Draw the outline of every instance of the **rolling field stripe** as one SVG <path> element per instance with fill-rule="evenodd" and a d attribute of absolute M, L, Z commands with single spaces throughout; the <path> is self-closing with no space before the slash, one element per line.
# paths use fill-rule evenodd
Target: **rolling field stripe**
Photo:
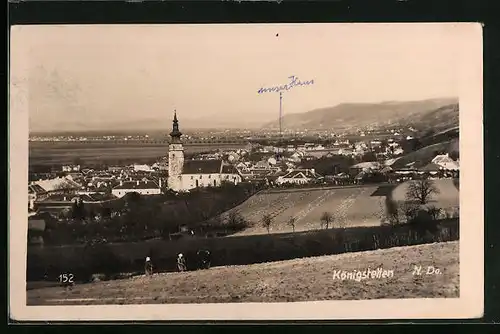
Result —
<path fill-rule="evenodd" d="M 308 204 L 307 208 L 303 210 L 296 215 L 295 217 L 297 222 L 301 220 L 306 217 L 306 216 L 320 205 L 328 198 L 335 194 L 335 190 L 329 190 L 314 200 L 309 204 Z"/>
<path fill-rule="evenodd" d="M 243 213 L 246 219 L 250 220 L 260 213 L 259 212 L 258 210 L 254 210 L 253 208 L 260 207 L 261 205 L 264 201 L 264 196 L 260 195 L 256 198 L 255 198 L 247 205 L 244 203 L 237 207 L 230 210 L 225 214 L 222 215 L 226 216 L 232 212 L 240 212 L 241 208 L 239 210 L 238 207 L 243 206 L 244 211 L 250 211 L 249 215 Z M 276 202 L 282 200 L 279 198 L 272 201 L 267 203 L 267 204 L 264 208 L 266 209 L 270 207 Z"/>
<path fill-rule="evenodd" d="M 260 210 L 256 210 L 246 217 L 247 219 L 251 219 L 268 210 L 276 204 L 274 203 L 283 203 L 292 196 L 295 192 L 291 192 L 283 197 L 279 197 L 271 202 L 265 207 Z M 271 211 L 271 216 L 274 218 L 288 209 L 294 206 L 296 202 L 292 202 L 285 205 L 279 205 L 279 209 Z M 334 190 L 329 190 L 323 193 L 318 197 L 313 200 L 308 206 L 309 207 L 318 201 L 322 202 L 321 201 L 325 196 L 329 196 L 335 192 Z M 307 193 L 303 193 L 299 196 L 299 200 L 300 200 L 311 194 L 308 191 Z M 297 219 L 296 217 L 308 209 L 304 209 L 298 214 L 294 216 L 296 218 L 296 222 L 302 218 Z M 306 212 L 304 216 L 308 214 Z"/>
<path fill-rule="evenodd" d="M 275 218 L 277 217 L 287 210 L 294 207 L 295 206 L 297 202 L 301 202 L 303 199 L 309 195 L 310 195 L 310 192 L 302 192 L 301 194 L 300 192 L 298 199 L 295 201 L 290 201 L 286 204 L 280 207 L 274 215 L 273 213 L 273 218 Z M 277 230 L 281 230 L 283 229 L 279 224 L 277 227 Z"/>
<path fill-rule="evenodd" d="M 304 209 L 303 209 L 298 213 L 294 216 L 297 222 L 301 220 L 305 215 L 307 215 L 306 211 L 308 210 L 310 206 L 321 198 L 324 194 L 322 194 L 322 195 L 316 198 L 308 204 L 308 206 Z"/>
<path fill-rule="evenodd" d="M 276 214 L 272 214 L 273 218 L 277 217 L 279 215 L 290 208 L 295 206 L 296 205 L 296 201 L 290 201 L 285 204 L 281 206 L 280 207 L 276 212 Z M 302 200 L 303 200 L 307 193 L 300 193 L 298 200 L 299 202 Z"/>
<path fill-rule="evenodd" d="M 313 212 L 322 204 L 334 194 L 336 192 L 332 191 L 334 192 L 328 194 L 322 198 L 321 198 L 320 202 L 315 204 L 314 207 L 310 208 L 310 210 L 306 213 L 304 217 L 301 218 L 305 218 L 305 217 Z M 314 223 L 308 223 L 308 228 L 311 228 Z"/>
<path fill-rule="evenodd" d="M 358 197 L 366 193 L 366 189 L 362 189 L 358 194 L 353 193 L 341 202 L 334 214 L 337 219 L 339 219 L 345 223 L 348 221 L 347 216 L 348 211 L 353 205 L 356 201 Z"/>
<path fill-rule="evenodd" d="M 277 203 L 281 203 L 286 202 L 286 201 L 292 194 L 293 193 L 289 193 L 284 196 L 281 195 L 277 198 L 267 202 L 264 200 L 264 196 L 260 196 L 259 198 L 252 207 L 259 207 L 261 203 L 265 202 L 265 204 L 262 208 L 258 209 L 250 210 L 252 211 L 248 214 L 244 215 L 246 219 L 250 221 L 254 221 L 254 223 L 259 223 L 255 221 L 258 216 L 263 214 L 264 212 L 269 211 L 270 208 L 274 207 Z M 270 213 L 273 218 L 277 216 L 277 215 L 273 216 L 274 212 L 278 210 L 274 210 Z"/>
<path fill-rule="evenodd" d="M 247 217 L 250 219 L 251 219 L 260 215 L 264 212 L 268 211 L 271 207 L 273 207 L 278 203 L 282 203 L 288 199 L 291 195 L 291 192 L 283 197 L 279 196 L 279 197 L 273 200 L 266 203 L 265 207 L 264 207 L 260 210 L 255 210 Z"/>

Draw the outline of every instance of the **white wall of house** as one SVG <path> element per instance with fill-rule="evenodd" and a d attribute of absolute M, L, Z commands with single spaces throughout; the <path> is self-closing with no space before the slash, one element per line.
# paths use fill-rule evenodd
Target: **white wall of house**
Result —
<path fill-rule="evenodd" d="M 290 183 L 297 184 L 305 184 L 310 182 L 312 180 L 308 178 L 286 178 L 280 177 L 277 179 L 277 183 L 280 184 Z"/>
<path fill-rule="evenodd" d="M 220 186 L 221 182 L 220 174 L 182 174 L 181 185 L 181 190 L 186 190 L 193 189 L 199 187 Z"/>
<path fill-rule="evenodd" d="M 124 196 L 128 193 L 136 192 L 142 195 L 156 195 L 161 194 L 161 190 L 158 188 L 153 188 L 151 189 L 113 189 L 112 192 L 113 195 L 120 198 Z"/>
<path fill-rule="evenodd" d="M 150 166 L 148 165 L 134 165 L 133 167 L 134 171 L 143 171 L 148 172 L 152 170 Z"/>
<path fill-rule="evenodd" d="M 237 174 L 217 174 L 182 174 L 181 179 L 181 187 L 180 191 L 184 191 L 192 189 L 199 187 L 217 187 L 221 186 L 222 182 L 226 181 L 231 183 L 238 184 L 242 182 L 241 176 Z"/>
<path fill-rule="evenodd" d="M 34 203 L 36 199 L 36 195 L 32 194 L 28 194 L 28 199 L 29 207 L 30 209 L 34 209 Z"/>

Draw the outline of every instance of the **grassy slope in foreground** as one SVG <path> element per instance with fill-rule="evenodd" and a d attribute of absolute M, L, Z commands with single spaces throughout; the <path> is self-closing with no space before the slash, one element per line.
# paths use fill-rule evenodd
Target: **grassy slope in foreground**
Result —
<path fill-rule="evenodd" d="M 68 291 L 61 287 L 40 289 L 27 291 L 28 305 L 73 304 L 117 304 L 247 302 L 271 302 L 397 298 L 450 298 L 459 297 L 459 242 L 448 242 L 338 255 L 308 258 L 243 266 L 216 267 L 206 270 L 192 272 L 159 274 L 152 277 L 139 276 L 129 279 L 80 285 Z M 369 279 L 358 282 L 333 280 L 333 270 L 343 270 L 347 271 L 373 269 L 379 268 L 394 270 L 393 278 Z M 431 275 L 413 276 L 412 271 L 415 265 L 421 265 L 424 273 L 429 265 L 442 270 L 442 275 Z"/>

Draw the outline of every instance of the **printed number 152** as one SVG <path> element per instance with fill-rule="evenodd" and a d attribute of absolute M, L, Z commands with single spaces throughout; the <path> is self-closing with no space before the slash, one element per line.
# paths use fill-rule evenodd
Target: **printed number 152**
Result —
<path fill-rule="evenodd" d="M 61 274 L 59 275 L 59 279 L 60 283 L 73 283 L 74 275 L 70 273 L 68 274 Z"/>

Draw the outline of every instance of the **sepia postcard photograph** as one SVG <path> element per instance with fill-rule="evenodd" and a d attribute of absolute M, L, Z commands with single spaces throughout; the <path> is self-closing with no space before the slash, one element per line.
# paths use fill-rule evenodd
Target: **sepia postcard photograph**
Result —
<path fill-rule="evenodd" d="M 375 23 L 371 24 L 291 24 L 15 25 L 10 30 L 9 181 L 9 303 L 11 318 L 18 320 L 237 320 L 433 319 L 482 317 L 483 310 L 483 232 L 482 25 L 474 23 Z"/>

